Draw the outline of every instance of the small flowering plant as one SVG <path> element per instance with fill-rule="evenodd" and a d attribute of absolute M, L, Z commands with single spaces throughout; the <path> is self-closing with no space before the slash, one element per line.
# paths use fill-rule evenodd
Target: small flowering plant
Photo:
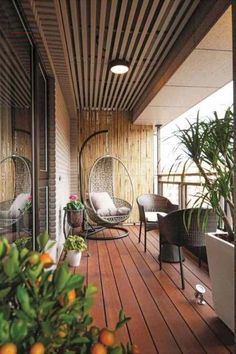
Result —
<path fill-rule="evenodd" d="M 26 202 L 24 209 L 24 211 L 31 211 L 32 209 L 32 195 L 29 195 L 29 196 Z"/>
<path fill-rule="evenodd" d="M 69 196 L 69 200 L 70 200 L 66 205 L 64 208 L 66 210 L 79 210 L 84 209 L 84 205 L 82 203 L 78 198 L 78 195 L 77 194 L 73 194 Z"/>

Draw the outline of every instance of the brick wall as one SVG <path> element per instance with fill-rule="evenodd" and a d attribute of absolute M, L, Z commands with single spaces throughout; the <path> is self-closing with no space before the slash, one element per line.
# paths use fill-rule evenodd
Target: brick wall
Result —
<path fill-rule="evenodd" d="M 56 80 L 55 87 L 55 115 L 56 119 L 55 122 L 56 144 L 56 211 L 56 234 L 59 241 L 63 241 L 63 219 L 64 213 L 63 208 L 67 202 L 70 191 L 70 180 L 71 176 L 70 171 L 71 160 L 70 133 L 71 135 L 70 126 L 70 119 L 66 105 L 59 85 Z"/>

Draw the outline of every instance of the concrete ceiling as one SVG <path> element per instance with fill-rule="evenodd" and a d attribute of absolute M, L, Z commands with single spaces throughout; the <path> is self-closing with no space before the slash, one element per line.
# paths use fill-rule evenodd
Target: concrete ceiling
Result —
<path fill-rule="evenodd" d="M 139 124 L 153 125 L 158 124 L 165 125 L 176 118 L 232 80 L 232 16 L 230 7 L 212 28 L 170 79 L 166 83 L 148 105 L 134 123 Z"/>

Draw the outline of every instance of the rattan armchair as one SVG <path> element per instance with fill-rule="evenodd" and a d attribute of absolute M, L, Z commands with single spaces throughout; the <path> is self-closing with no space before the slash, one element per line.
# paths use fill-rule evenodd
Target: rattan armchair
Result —
<path fill-rule="evenodd" d="M 139 234 L 139 242 L 141 242 L 142 227 L 144 226 L 144 250 L 146 253 L 147 243 L 147 232 L 149 231 L 158 229 L 159 227 L 157 216 L 157 212 L 165 213 L 169 213 L 173 211 L 178 209 L 178 205 L 173 204 L 166 198 L 162 196 L 154 194 L 144 194 L 142 195 L 141 195 L 136 199 L 139 211 L 139 219 L 140 223 Z M 145 214 L 147 212 L 153 212 L 155 217 L 153 221 L 148 220 Z"/>
<path fill-rule="evenodd" d="M 215 213 L 211 210 L 207 209 L 196 209 L 184 209 L 172 212 L 165 216 L 158 215 L 159 226 L 160 236 L 160 270 L 162 267 L 162 246 L 166 243 L 174 245 L 178 247 L 180 267 L 182 289 L 186 288 L 185 287 L 181 252 L 183 246 L 187 246 L 198 247 L 200 250 L 205 244 L 205 232 L 215 232 L 217 227 L 217 221 Z"/>

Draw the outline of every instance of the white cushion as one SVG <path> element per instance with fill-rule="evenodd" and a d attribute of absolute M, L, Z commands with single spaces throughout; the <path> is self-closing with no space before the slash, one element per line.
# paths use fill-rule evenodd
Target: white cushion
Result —
<path fill-rule="evenodd" d="M 130 213 L 130 208 L 126 207 L 121 207 L 117 209 L 117 214 L 120 215 L 126 215 Z"/>
<path fill-rule="evenodd" d="M 112 209 L 116 208 L 110 196 L 107 192 L 93 192 L 90 194 L 91 200 L 93 205 L 96 210 L 101 209 Z"/>
<path fill-rule="evenodd" d="M 30 194 L 28 193 L 22 193 L 18 195 L 12 204 L 9 210 L 9 217 L 13 218 L 17 218 L 20 214 L 22 210 L 23 211 L 26 204 L 30 196 Z"/>
<path fill-rule="evenodd" d="M 113 216 L 117 215 L 117 208 L 99 208 L 101 209 L 97 209 L 97 214 L 100 216 Z"/>
<path fill-rule="evenodd" d="M 158 219 L 157 214 L 160 214 L 161 216 L 165 216 L 168 214 L 163 212 L 158 212 L 154 211 L 156 212 L 145 212 L 145 217 L 147 221 L 152 222 L 158 222 Z"/>

